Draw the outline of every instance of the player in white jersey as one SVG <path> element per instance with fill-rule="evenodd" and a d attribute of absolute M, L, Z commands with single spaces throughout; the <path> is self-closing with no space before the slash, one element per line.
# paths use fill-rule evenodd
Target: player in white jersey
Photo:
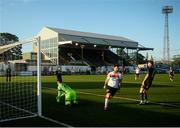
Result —
<path fill-rule="evenodd" d="M 135 70 L 135 80 L 139 79 L 140 77 L 140 70 L 138 66 Z"/>
<path fill-rule="evenodd" d="M 108 104 L 110 100 L 120 88 L 122 79 L 122 75 L 123 74 L 119 73 L 119 67 L 118 65 L 114 65 L 113 70 L 112 72 L 108 73 L 107 77 L 104 84 L 104 88 L 107 88 L 106 92 L 105 101 L 104 110 L 108 110 Z"/>

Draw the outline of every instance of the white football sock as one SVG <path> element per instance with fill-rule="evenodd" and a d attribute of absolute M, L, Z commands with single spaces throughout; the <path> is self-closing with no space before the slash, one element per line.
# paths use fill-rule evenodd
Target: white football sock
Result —
<path fill-rule="evenodd" d="M 105 98 L 105 106 L 103 107 L 107 108 L 108 107 L 109 99 L 107 98 Z"/>

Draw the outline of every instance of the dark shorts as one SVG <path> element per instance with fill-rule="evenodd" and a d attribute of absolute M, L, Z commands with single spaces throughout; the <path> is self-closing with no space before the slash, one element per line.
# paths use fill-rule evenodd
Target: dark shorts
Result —
<path fill-rule="evenodd" d="M 6 74 L 6 77 L 11 77 L 11 74 Z"/>
<path fill-rule="evenodd" d="M 118 89 L 119 88 L 115 88 L 108 86 L 107 85 L 107 89 L 106 92 L 112 94 L 110 95 L 114 96 Z"/>
<path fill-rule="evenodd" d="M 137 73 L 136 76 L 139 76 L 139 73 Z"/>
<path fill-rule="evenodd" d="M 144 83 L 144 86 L 141 86 L 146 90 L 147 90 L 151 87 L 152 83 L 152 79 L 146 79 Z"/>

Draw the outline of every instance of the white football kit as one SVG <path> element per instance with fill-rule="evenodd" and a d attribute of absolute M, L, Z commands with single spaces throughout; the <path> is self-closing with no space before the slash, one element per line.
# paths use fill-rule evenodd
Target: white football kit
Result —
<path fill-rule="evenodd" d="M 139 74 L 141 72 L 139 71 L 141 70 L 137 69 L 135 70 L 136 74 Z"/>
<path fill-rule="evenodd" d="M 109 79 L 108 83 L 108 87 L 109 86 L 113 88 L 120 88 L 120 81 L 122 78 L 122 77 L 121 73 L 117 72 L 119 73 L 114 73 L 113 71 L 109 73 L 108 72 L 107 78 Z"/>

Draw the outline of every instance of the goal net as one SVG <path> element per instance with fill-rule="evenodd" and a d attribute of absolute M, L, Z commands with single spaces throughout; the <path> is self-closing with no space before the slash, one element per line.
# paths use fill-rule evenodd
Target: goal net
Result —
<path fill-rule="evenodd" d="M 25 118 L 29 117 L 33 117 L 41 114 L 41 101 L 40 82 L 40 78 L 38 74 L 40 74 L 40 69 L 38 70 L 38 66 L 40 67 L 40 61 L 36 61 L 38 60 L 38 52 L 33 52 L 33 51 L 32 47 L 33 43 L 38 43 L 41 41 L 38 39 L 33 39 L 33 40 L 22 42 L 12 43 L 14 42 L 3 42 L 7 45 L 0 44 L 0 122 L 2 122 L 12 120 Z"/>

